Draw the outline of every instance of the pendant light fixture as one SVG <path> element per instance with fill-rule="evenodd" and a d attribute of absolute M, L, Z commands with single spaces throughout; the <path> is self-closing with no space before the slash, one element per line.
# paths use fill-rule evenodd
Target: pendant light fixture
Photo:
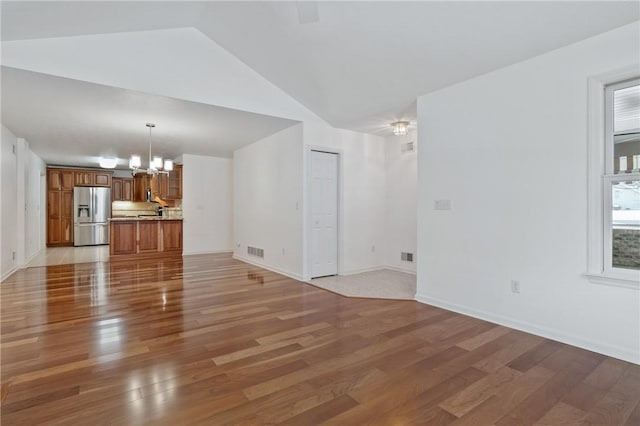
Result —
<path fill-rule="evenodd" d="M 398 121 L 391 123 L 393 134 L 397 136 L 406 135 L 408 131 L 407 128 L 410 123 L 411 122 L 405 121 Z"/>
<path fill-rule="evenodd" d="M 154 175 L 160 173 L 168 174 L 169 172 L 173 170 L 173 161 L 168 159 L 164 160 L 159 156 L 152 156 L 152 130 L 156 125 L 153 123 L 146 123 L 146 125 L 149 129 L 149 160 L 147 169 L 142 169 L 141 158 L 139 155 L 132 155 L 129 162 L 129 166 L 133 171 L 133 175 L 144 172 L 150 175 Z"/>

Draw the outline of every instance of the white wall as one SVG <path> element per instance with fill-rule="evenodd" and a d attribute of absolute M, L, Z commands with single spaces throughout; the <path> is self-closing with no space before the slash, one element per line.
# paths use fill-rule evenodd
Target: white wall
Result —
<path fill-rule="evenodd" d="M 183 192 L 182 207 L 184 220 L 183 227 L 183 254 L 213 253 L 233 250 L 232 184 L 233 172 L 232 159 L 184 154 L 181 158 L 183 165 Z"/>
<path fill-rule="evenodd" d="M 11 131 L 4 126 L 1 127 L 1 156 L 0 161 L 1 169 L 0 173 L 1 177 L 1 199 L 0 212 L 1 248 L 0 252 L 1 260 L 1 278 L 3 280 L 17 268 L 17 261 L 12 258 L 12 252 L 17 252 L 18 237 L 17 226 L 17 211 L 16 207 L 17 197 L 17 187 L 16 183 L 17 169 L 17 157 L 14 153 L 14 149 L 17 149 L 17 138 Z"/>
<path fill-rule="evenodd" d="M 401 152 L 401 145 L 413 140 L 415 148 L 417 135 L 415 131 L 410 131 L 408 135 L 402 136 L 389 136 L 385 138 L 386 187 L 385 202 L 386 215 L 385 222 L 385 267 L 412 273 L 416 273 L 417 227 L 417 205 L 416 201 L 417 173 L 417 150 L 405 152 Z M 401 260 L 401 252 L 414 253 L 414 262 L 409 262 Z"/>
<path fill-rule="evenodd" d="M 298 279 L 302 278 L 302 227 L 303 141 L 302 124 L 298 124 L 234 152 L 234 175 L 233 179 L 234 191 L 234 237 L 236 244 L 234 251 L 234 257 L 267 267 Z M 264 260 L 247 254 L 247 245 L 264 249 Z"/>
<path fill-rule="evenodd" d="M 45 188 L 41 186 L 42 178 L 46 172 L 46 165 L 39 157 L 30 150 L 28 142 L 22 138 L 18 138 L 6 127 L 2 126 L 2 183 L 1 206 L 2 214 L 0 218 L 2 234 L 2 248 L 0 256 L 2 257 L 2 280 L 11 274 L 16 268 L 26 265 L 46 244 L 44 223 L 46 210 Z M 17 254 L 12 260 L 12 250 Z M 12 154 L 14 145 L 16 150 L 16 155 Z"/>
<path fill-rule="evenodd" d="M 640 60 L 640 34 L 636 23 L 418 98 L 418 300 L 445 307 L 631 361 L 640 362 L 640 297 L 637 290 L 593 284 L 585 278 L 587 245 L 587 78 L 636 63 Z M 436 199 L 450 199 L 451 211 L 434 211 L 433 204 Z M 521 294 L 510 293 L 511 279 L 520 281 Z"/>

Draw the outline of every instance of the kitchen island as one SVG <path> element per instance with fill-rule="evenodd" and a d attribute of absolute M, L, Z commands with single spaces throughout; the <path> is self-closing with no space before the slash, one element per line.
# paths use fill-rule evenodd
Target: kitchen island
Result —
<path fill-rule="evenodd" d="M 182 256 L 182 252 L 183 224 L 181 219 L 158 216 L 143 216 L 141 217 L 114 217 L 110 219 L 110 256 L 111 260 L 152 257 Z"/>

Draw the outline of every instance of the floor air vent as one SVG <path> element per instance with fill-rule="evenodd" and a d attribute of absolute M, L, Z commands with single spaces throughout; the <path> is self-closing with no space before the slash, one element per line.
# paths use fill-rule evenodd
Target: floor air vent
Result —
<path fill-rule="evenodd" d="M 257 256 L 257 257 L 264 258 L 264 250 L 265 249 L 248 246 L 247 248 L 249 256 L 250 255 Z"/>
<path fill-rule="evenodd" d="M 404 261 L 413 262 L 413 253 L 403 252 L 401 252 L 401 260 Z"/>

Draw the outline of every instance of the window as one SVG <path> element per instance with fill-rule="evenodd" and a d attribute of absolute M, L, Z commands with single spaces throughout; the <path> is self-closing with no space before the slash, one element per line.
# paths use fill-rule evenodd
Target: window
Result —
<path fill-rule="evenodd" d="M 605 165 L 604 184 L 605 188 L 604 201 L 605 218 L 604 229 L 604 261 L 605 271 L 619 268 L 640 270 L 640 171 L 638 167 L 640 156 L 640 78 L 606 86 L 605 91 Z"/>
<path fill-rule="evenodd" d="M 588 277 L 594 282 L 640 288 L 640 80 L 637 66 L 633 69 L 590 80 L 589 97 L 589 193 Z"/>

